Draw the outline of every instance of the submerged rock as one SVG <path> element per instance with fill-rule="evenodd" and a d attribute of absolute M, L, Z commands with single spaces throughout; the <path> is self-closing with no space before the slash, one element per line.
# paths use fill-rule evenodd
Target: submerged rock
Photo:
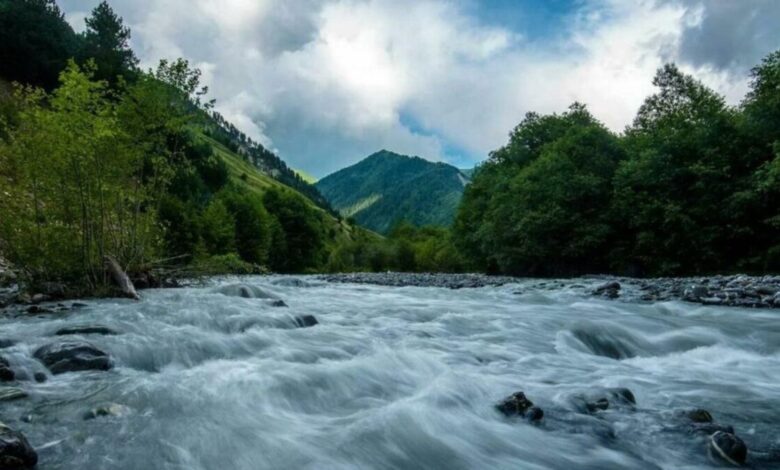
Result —
<path fill-rule="evenodd" d="M 7 401 L 11 401 L 24 398 L 28 396 L 27 392 L 19 388 L 15 387 L 0 387 L 0 402 Z"/>
<path fill-rule="evenodd" d="M 619 297 L 621 288 L 621 284 L 616 281 L 610 281 L 599 286 L 594 289 L 593 294 L 598 295 L 613 299 Z"/>
<path fill-rule="evenodd" d="M 270 305 L 273 307 L 288 307 L 288 305 L 282 300 L 275 300 L 270 303 Z"/>
<path fill-rule="evenodd" d="M 574 406 L 579 412 L 591 414 L 613 408 L 624 408 L 633 409 L 636 404 L 636 400 L 633 392 L 626 388 L 610 388 L 573 396 L 571 401 Z"/>
<path fill-rule="evenodd" d="M 243 284 L 233 284 L 220 287 L 215 292 L 228 296 L 247 298 L 269 299 L 276 300 L 282 300 L 276 295 L 259 287 Z"/>
<path fill-rule="evenodd" d="M 113 367 L 113 363 L 109 355 L 87 342 L 71 341 L 54 343 L 43 346 L 34 352 L 33 356 L 40 361 L 54 374 L 58 374 L 67 372 L 89 370 L 108 370 Z"/>
<path fill-rule="evenodd" d="M 737 466 L 743 465 L 747 458 L 748 449 L 743 440 L 732 433 L 721 431 L 713 433 L 709 440 L 709 453 L 712 458 L 717 461 L 724 462 Z"/>
<path fill-rule="evenodd" d="M 0 382 L 5 381 L 13 381 L 15 377 L 14 373 L 10 366 L 9 362 L 4 358 L 0 355 Z"/>
<path fill-rule="evenodd" d="M 85 420 L 89 420 L 101 417 L 120 417 L 127 416 L 132 410 L 127 406 L 115 403 L 110 403 L 112 404 L 103 405 L 92 409 L 84 413 L 83 418 Z"/>
<path fill-rule="evenodd" d="M 13 346 L 17 343 L 16 342 L 12 340 L 4 338 L 0 338 L 0 349 L 8 348 L 9 347 Z"/>
<path fill-rule="evenodd" d="M 301 316 L 295 316 L 294 320 L 297 326 L 302 328 L 315 326 L 319 323 L 315 316 L 311 315 L 303 315 Z"/>
<path fill-rule="evenodd" d="M 23 434 L 10 428 L 4 424 L 0 422 L 0 470 L 27 469 L 33 468 L 37 463 L 38 458 L 36 453 Z"/>
<path fill-rule="evenodd" d="M 539 422 L 545 414 L 541 408 L 537 407 L 525 396 L 524 392 L 517 392 L 506 398 L 496 405 L 496 409 L 505 416 L 510 417 L 520 416 L 532 422 Z"/>
<path fill-rule="evenodd" d="M 86 325 L 82 326 L 67 327 L 56 331 L 55 335 L 59 336 L 70 335 L 86 335 L 90 334 L 107 335 L 115 335 L 119 334 L 114 329 L 99 325 Z"/>
<path fill-rule="evenodd" d="M 695 423 L 711 423 L 715 421 L 712 416 L 707 410 L 701 409 L 694 409 L 686 412 L 686 415 L 689 420 Z"/>

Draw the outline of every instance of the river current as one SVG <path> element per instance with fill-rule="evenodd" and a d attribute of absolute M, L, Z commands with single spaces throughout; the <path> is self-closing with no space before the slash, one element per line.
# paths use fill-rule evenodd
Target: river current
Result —
<path fill-rule="evenodd" d="M 17 372 L 28 398 L 0 403 L 0 421 L 24 433 L 39 453 L 39 469 L 426 469 L 508 469 L 713 468 L 704 439 L 689 432 L 679 418 L 685 409 L 704 408 L 720 423 L 731 425 L 749 448 L 748 465 L 757 468 L 780 468 L 770 457 L 780 445 L 780 311 L 702 306 L 677 301 L 641 304 L 587 297 L 567 287 L 545 290 L 517 284 L 461 290 L 326 283 L 314 277 L 269 277 L 212 280 L 204 286 L 143 291 L 143 301 L 97 300 L 63 314 L 3 318 L 0 335 L 17 343 L 0 351 Z M 116 335 L 75 335 L 112 355 L 113 370 L 51 374 L 44 383 L 23 379 L 46 369 L 31 356 L 36 348 L 61 338 L 52 336 L 59 328 L 98 324 L 117 331 Z M 636 398 L 636 407 L 613 407 L 589 414 L 577 409 L 578 397 L 614 387 L 628 387 Z M 498 414 L 495 403 L 520 390 L 546 413 L 539 425 Z M 288 307 L 275 306 L 272 299 L 242 297 L 232 285 L 240 283 L 279 297 Z M 113 403 L 120 412 L 85 421 L 84 412 Z M 314 315 L 319 324 L 300 328 L 303 315 Z"/>

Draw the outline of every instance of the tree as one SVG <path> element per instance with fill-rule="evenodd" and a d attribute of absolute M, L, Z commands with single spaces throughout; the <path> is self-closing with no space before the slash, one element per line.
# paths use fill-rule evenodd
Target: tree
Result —
<path fill-rule="evenodd" d="M 60 87 L 49 96 L 41 90 L 29 89 L 20 92 L 25 103 L 16 128 L 11 130 L 8 142 L 0 146 L 0 174 L 6 175 L 4 197 L 0 203 L 0 227 L 5 253 L 18 265 L 26 268 L 30 281 L 66 280 L 93 291 L 106 283 L 103 266 L 105 255 L 115 256 L 125 266 L 138 266 L 157 254 L 157 235 L 155 213 L 148 210 L 150 196 L 139 177 L 143 163 L 116 116 L 115 104 L 106 97 L 106 83 L 92 80 L 93 67 L 89 64 L 82 70 L 72 61 L 62 74 Z"/>
<path fill-rule="evenodd" d="M 138 61 L 129 45 L 131 34 L 129 28 L 125 27 L 121 18 L 117 16 L 105 0 L 92 10 L 91 16 L 86 19 L 86 27 L 81 54 L 82 60 L 93 60 L 97 66 L 96 78 L 107 81 L 111 85 L 115 87 L 120 76 L 126 79 L 135 77 Z"/>
<path fill-rule="evenodd" d="M 735 160 L 739 139 L 736 130 L 734 111 L 725 104 L 723 98 L 693 78 L 682 73 L 673 65 L 666 65 L 658 71 L 653 83 L 660 91 L 646 99 L 633 124 L 627 131 L 625 142 L 628 158 L 616 173 L 614 207 L 618 220 L 625 222 L 614 260 L 615 267 L 630 268 L 640 273 L 671 274 L 682 272 L 703 273 L 732 265 L 740 253 L 730 248 L 735 244 L 738 232 L 732 228 L 739 223 L 734 215 L 740 213 L 733 206 Z"/>
<path fill-rule="evenodd" d="M 0 0 L 0 77 L 13 81 L 43 87 L 50 91 L 57 85 L 60 72 L 64 70 L 69 59 L 75 56 L 80 46 L 79 39 L 65 19 L 54 0 Z"/>

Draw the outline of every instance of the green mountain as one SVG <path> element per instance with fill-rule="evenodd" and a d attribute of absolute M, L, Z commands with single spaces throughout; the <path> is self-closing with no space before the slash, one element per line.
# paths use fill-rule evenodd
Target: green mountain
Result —
<path fill-rule="evenodd" d="M 404 220 L 418 226 L 427 225 L 447 226 L 451 224 L 465 187 L 470 180 L 459 170 L 448 164 L 431 162 L 418 157 L 405 156 L 382 150 L 353 165 L 330 175 L 317 182 L 315 186 L 328 201 L 332 207 L 346 217 L 353 217 L 359 224 L 381 233 L 387 233 L 396 221 Z"/>

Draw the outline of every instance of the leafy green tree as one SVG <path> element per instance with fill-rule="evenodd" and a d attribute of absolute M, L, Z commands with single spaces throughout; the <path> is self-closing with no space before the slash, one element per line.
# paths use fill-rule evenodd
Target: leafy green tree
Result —
<path fill-rule="evenodd" d="M 20 114 L 18 126 L 11 130 L 8 142 L 0 145 L 0 174 L 6 175 L 4 197 L 0 203 L 0 227 L 5 253 L 17 264 L 25 267 L 31 282 L 59 279 L 95 289 L 105 284 L 104 256 L 115 256 L 126 266 L 138 266 L 156 254 L 158 237 L 154 212 L 146 210 L 152 197 L 138 177 L 143 161 L 134 149 L 132 139 L 124 132 L 116 115 L 114 102 L 107 98 L 105 82 L 91 80 L 92 65 L 83 70 L 72 62 L 61 75 L 61 86 L 51 95 L 32 89 L 22 91 L 24 107 Z"/>
<path fill-rule="evenodd" d="M 282 264 L 272 265 L 272 269 L 284 272 L 299 272 L 309 268 L 313 268 L 323 263 L 323 235 L 318 218 L 319 214 L 304 201 L 302 197 L 290 192 L 271 189 L 264 194 L 263 203 L 269 213 L 273 215 L 281 226 L 285 236 L 284 246 L 285 250 L 283 257 L 277 255 L 274 259 Z"/>
<path fill-rule="evenodd" d="M 712 271 L 731 263 L 729 246 L 734 243 L 734 221 L 730 198 L 734 190 L 732 176 L 738 139 L 734 111 L 725 104 L 723 98 L 693 78 L 683 74 L 673 65 L 666 65 L 658 71 L 653 83 L 659 88 L 659 92 L 649 97 L 641 107 L 632 127 L 627 130 L 625 144 L 629 157 L 616 173 L 614 207 L 619 220 L 626 222 L 614 261 L 614 265 L 630 265 L 640 273 L 671 274 L 685 271 L 696 273 Z"/>
<path fill-rule="evenodd" d="M 221 255 L 230 253 L 235 251 L 236 241 L 236 223 L 224 202 L 219 199 L 214 199 L 203 212 L 200 225 L 201 229 L 201 235 L 208 253 Z"/>
<path fill-rule="evenodd" d="M 97 66 L 96 78 L 107 81 L 110 85 L 115 86 L 120 76 L 132 79 L 136 74 L 138 60 L 129 45 L 131 34 L 129 28 L 125 27 L 122 21 L 105 0 L 92 10 L 91 16 L 86 19 L 86 30 L 83 36 L 83 43 L 80 54 L 83 60 L 93 60 Z"/>
<path fill-rule="evenodd" d="M 272 218 L 265 209 L 260 198 L 251 194 L 241 192 L 233 188 L 229 188 L 218 196 L 223 202 L 235 222 L 234 230 L 235 234 L 235 246 L 238 253 L 244 261 L 264 265 L 268 260 L 268 252 L 272 239 Z"/>

